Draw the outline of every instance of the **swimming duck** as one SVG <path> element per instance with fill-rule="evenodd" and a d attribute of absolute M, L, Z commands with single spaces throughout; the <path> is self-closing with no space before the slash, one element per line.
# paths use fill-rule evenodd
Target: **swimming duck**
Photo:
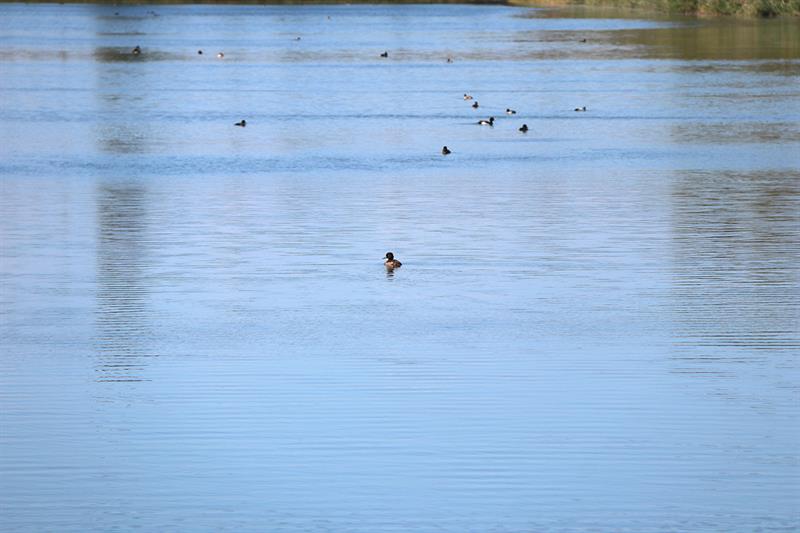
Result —
<path fill-rule="evenodd" d="M 443 146 L 442 151 L 442 155 L 447 155 L 451 153 L 452 153 L 450 149 L 449 150 L 447 146 Z"/>
<path fill-rule="evenodd" d="M 519 131 L 525 133 L 527 132 L 529 128 L 528 128 L 527 124 L 523 124 L 519 129 Z"/>
<path fill-rule="evenodd" d="M 246 127 L 246 120 L 242 119 L 241 121 L 234 124 L 236 126 L 242 127 Z"/>
<path fill-rule="evenodd" d="M 483 119 L 484 120 L 481 120 L 476 124 L 483 125 L 493 126 L 494 118 L 495 117 L 491 117 L 487 120 Z"/>
<path fill-rule="evenodd" d="M 385 267 L 389 270 L 393 270 L 394 269 L 402 266 L 402 263 L 398 260 L 394 259 L 394 256 L 392 252 L 387 252 L 384 259 L 386 259 L 385 264 L 384 262 Z"/>
<path fill-rule="evenodd" d="M 587 111 L 586 105 L 582 107 L 573 109 L 575 110 L 573 111 L 579 112 L 583 112 Z"/>
<path fill-rule="evenodd" d="M 138 45 L 133 48 L 132 53 L 134 55 L 138 55 L 141 53 L 141 49 Z"/>
<path fill-rule="evenodd" d="M 512 115 L 518 113 L 515 110 L 508 108 L 504 111 L 509 115 Z"/>
<path fill-rule="evenodd" d="M 202 50 L 198 50 L 197 53 L 199 55 L 203 55 L 203 51 Z"/>
<path fill-rule="evenodd" d="M 463 99 L 466 100 L 472 100 L 473 98 L 474 97 L 466 93 L 463 95 Z"/>
<path fill-rule="evenodd" d="M 479 104 L 476 100 L 472 105 L 472 108 L 476 108 L 475 109 L 479 108 Z"/>
<path fill-rule="evenodd" d="M 380 57 L 384 58 L 388 58 L 388 51 L 384 51 L 384 52 L 380 54 Z"/>
<path fill-rule="evenodd" d="M 219 52 L 217 55 L 217 58 L 221 58 L 220 59 L 224 58 L 224 54 L 223 52 Z"/>

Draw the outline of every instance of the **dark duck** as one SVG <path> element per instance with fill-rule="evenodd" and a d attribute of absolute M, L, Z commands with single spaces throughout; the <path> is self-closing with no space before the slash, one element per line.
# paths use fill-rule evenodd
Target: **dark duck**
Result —
<path fill-rule="evenodd" d="M 387 252 L 384 258 L 386 263 L 384 263 L 385 267 L 389 270 L 393 270 L 402 266 L 402 264 L 399 260 L 395 259 L 392 252 Z"/>

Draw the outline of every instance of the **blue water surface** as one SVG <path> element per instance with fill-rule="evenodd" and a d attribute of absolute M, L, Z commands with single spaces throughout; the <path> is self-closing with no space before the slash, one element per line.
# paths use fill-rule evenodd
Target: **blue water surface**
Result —
<path fill-rule="evenodd" d="M 797 35 L 783 21 L 727 22 L 582 15 L 498 6 L 132 6 L 0 4 L 0 529 L 4 531 L 537 532 L 797 531 L 800 490 L 798 397 L 800 198 L 800 60 Z M 380 258 L 392 250 L 404 267 L 387 273 Z M 731 33 L 740 36 L 738 49 L 719 47 Z M 476 121 L 495 116 L 495 127 L 477 126 Z"/>

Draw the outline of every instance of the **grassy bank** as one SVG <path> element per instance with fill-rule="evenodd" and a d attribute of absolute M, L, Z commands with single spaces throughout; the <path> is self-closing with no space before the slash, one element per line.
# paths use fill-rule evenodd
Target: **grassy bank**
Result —
<path fill-rule="evenodd" d="M 245 5 L 319 5 L 342 4 L 473 4 L 506 5 L 510 3 L 506 0 L 0 0 L 0 3 L 68 3 L 73 4 L 77 3 L 105 5 L 157 5 L 190 4 Z"/>
<path fill-rule="evenodd" d="M 725 15 L 752 17 L 772 17 L 782 15 L 800 16 L 800 0 L 509 0 L 510 4 L 542 7 L 547 6 L 585 5 L 590 6 L 608 6 L 647 9 L 704 16 Z"/>

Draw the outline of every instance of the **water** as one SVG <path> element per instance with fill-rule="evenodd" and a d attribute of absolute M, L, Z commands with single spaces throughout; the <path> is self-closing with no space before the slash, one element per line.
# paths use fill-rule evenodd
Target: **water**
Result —
<path fill-rule="evenodd" d="M 0 521 L 3 531 L 271 531 L 275 532 L 796 531 L 800 493 L 798 396 L 800 193 L 800 38 L 795 21 L 721 22 L 483 6 L 124 6 L 1 4 L 0 9 L 0 347 Z M 391 249 L 405 266 L 387 274 L 381 258 Z M 481 103 L 477 111 L 461 98 L 467 91 Z M 474 123 L 493 114 L 493 129 Z"/>

